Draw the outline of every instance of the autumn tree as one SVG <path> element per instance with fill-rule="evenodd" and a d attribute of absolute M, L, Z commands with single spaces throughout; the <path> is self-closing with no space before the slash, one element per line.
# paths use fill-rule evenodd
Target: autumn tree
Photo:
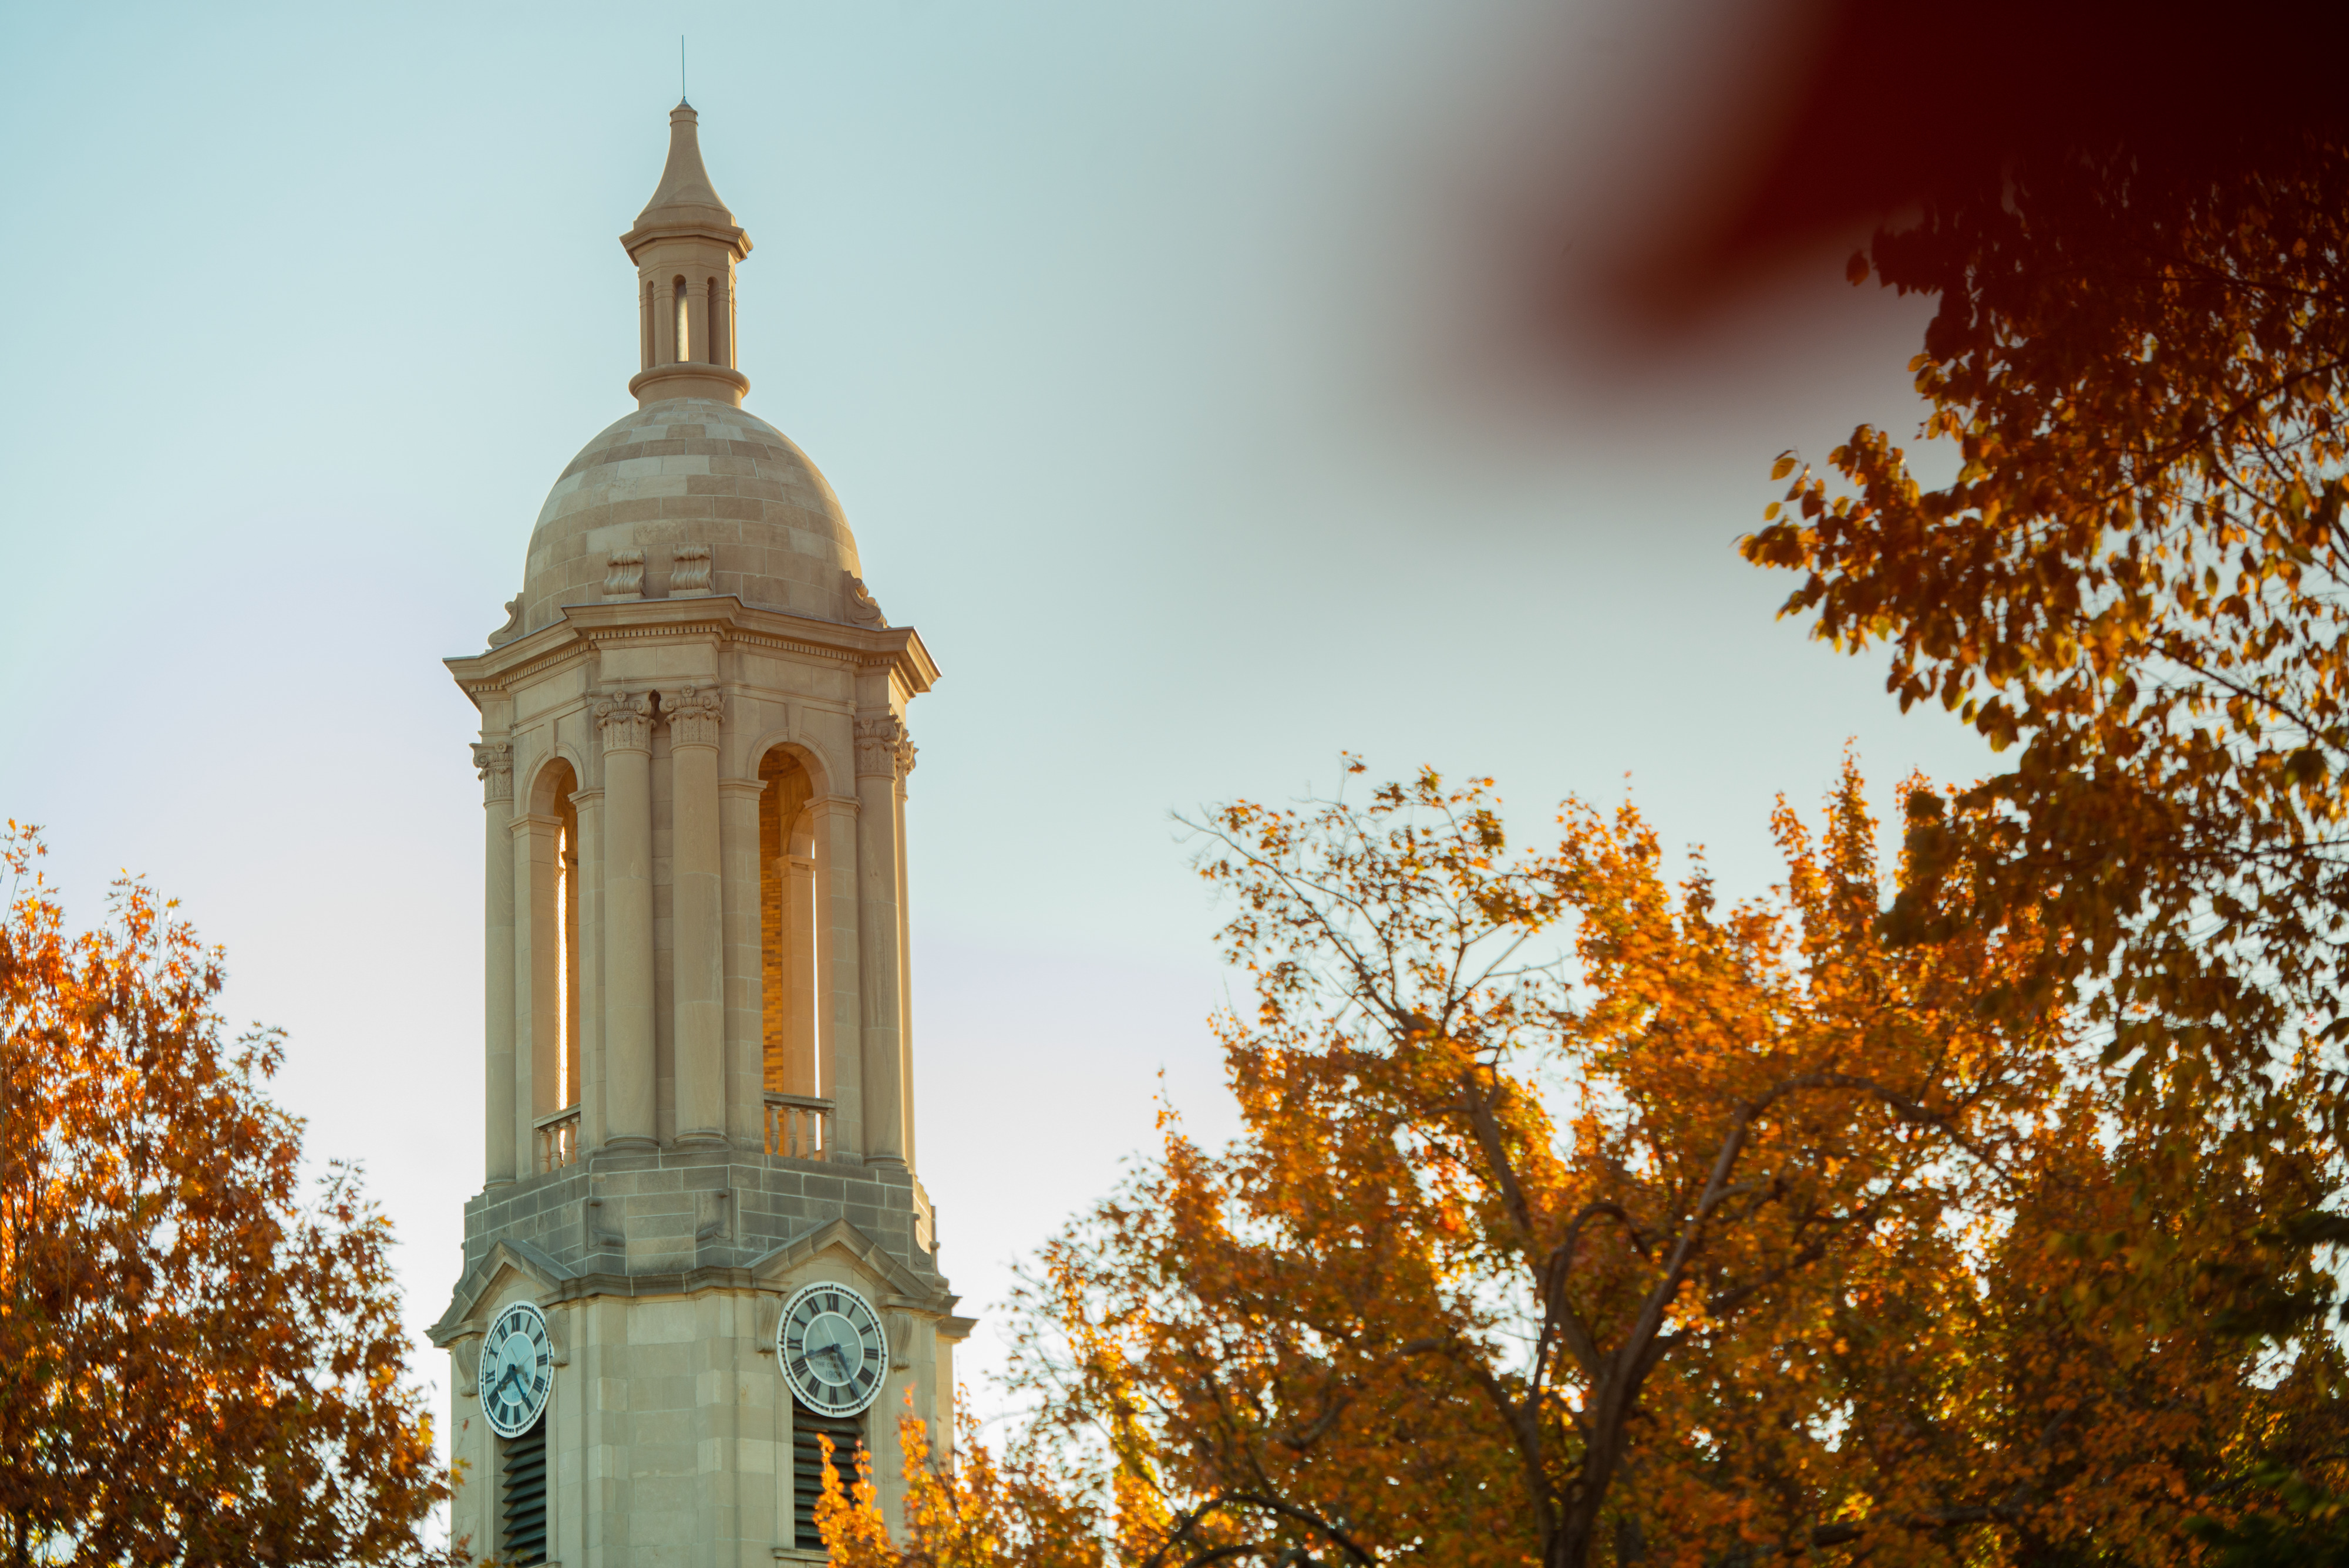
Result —
<path fill-rule="evenodd" d="M 1863 425 L 1816 471 L 1782 458 L 1790 490 L 1744 547 L 1754 562 L 1804 575 L 1785 607 L 1847 652 L 1884 651 L 1902 705 L 1931 700 L 1959 712 L 2012 760 L 1968 797 L 1974 810 L 1924 848 L 1925 883 L 1963 879 L 1982 919 L 2053 922 L 2075 939 L 2047 951 L 2044 982 L 2075 993 L 2108 1058 L 2130 1070 L 2130 1118 L 2190 1140 L 2207 1118 L 2312 1120 L 2336 1170 L 2348 1136 L 2349 837 L 2341 782 L 2349 762 L 2349 604 L 2344 415 L 2349 372 L 2349 148 L 2327 116 L 2297 127 L 2282 118 L 2180 142 L 2091 132 L 2025 146 L 2001 164 L 1933 184 L 1913 218 L 1879 231 L 1851 273 L 1939 300 L 1913 371 L 1930 409 L 1920 431 L 1948 482 L 1927 483 L 1887 432 Z M 2232 1176 L 2223 1163 L 2186 1175 L 2181 1195 Z M 2274 1295 L 2319 1314 L 2331 1302 L 2278 1285 Z"/>
<path fill-rule="evenodd" d="M 1213 817 L 1205 872 L 1237 903 L 1226 950 L 1256 981 L 1256 1007 L 1217 1020 L 1244 1132 L 1228 1150 L 1204 1148 L 1170 1120 L 1161 1158 L 1045 1251 L 1017 1383 L 1037 1404 L 1011 1466 L 917 1483 L 900 1547 L 843 1499 L 831 1513 L 843 1563 L 1708 1563 L 1847 1551 L 1878 1563 L 2027 1561 L 2036 1547 L 2100 1543 L 2118 1561 L 2165 1562 L 2189 1520 L 2220 1510 L 2207 1459 L 2286 1433 L 2328 1432 L 2339 1384 L 2327 1343 L 2280 1348 L 2256 1324 L 2219 1324 L 2215 1303 L 2270 1303 L 2279 1282 L 2321 1293 L 2323 1225 L 2267 1234 L 2263 1217 L 2318 1210 L 2323 1173 L 2261 1139 L 2275 1127 L 2207 1129 L 2249 1161 L 2244 1179 L 2148 1228 L 2111 1180 L 2113 1086 L 2034 981 L 2054 937 L 2017 921 L 1995 936 L 1968 915 L 1960 883 L 1912 890 L 1912 929 L 1888 940 L 1874 833 L 1857 775 L 1847 771 L 1816 836 L 1783 806 L 1773 819 L 1787 877 L 1775 896 L 1724 906 L 1701 867 L 1674 889 L 1656 835 L 1634 811 L 1568 806 L 1555 849 L 1511 851 L 1487 781 L 1450 788 L 1433 776 L 1299 811 L 1237 804 Z M 1954 808 L 1918 780 L 1904 792 L 1914 837 L 1941 829 Z M 1081 1510 L 1092 1531 L 1028 1532 L 1035 1496 Z M 1054 1475 L 1040 1434 L 1094 1459 L 1081 1486 Z M 2162 1271 L 2210 1311 L 2149 1312 Z M 2263 1293 L 2246 1295 L 2213 1267 L 2230 1243 Z M 2105 1239 L 2119 1229 L 2140 1255 L 2115 1260 Z"/>
<path fill-rule="evenodd" d="M 419 1534 L 428 1511 L 449 1494 L 420 1391 L 408 1378 L 387 1223 L 348 1168 L 334 1167 L 304 1203 L 299 1123 L 266 1097 L 282 1045 L 269 1031 L 230 1042 L 217 1010 L 223 961 L 140 880 L 118 882 L 104 927 L 76 935 L 36 863 L 44 851 L 35 832 L 12 823 L 0 843 L 11 899 L 0 933 L 0 1529 L 10 1563 L 410 1563 L 439 1559 Z"/>
<path fill-rule="evenodd" d="M 2335 1137 L 2349 1108 L 2340 1044 L 2349 1033 L 2349 836 L 2340 781 L 2349 763 L 2349 149 L 2326 133 L 2220 140 L 2199 151 L 2064 140 L 1931 191 L 1918 219 L 1880 231 L 1853 272 L 1940 301 L 1912 369 L 1930 409 L 1920 433 L 1946 450 L 1953 477 L 1930 485 L 1886 432 L 1863 425 L 1829 454 L 1826 474 L 1803 467 L 1744 553 L 1805 576 L 1785 607 L 1845 650 L 1885 649 L 1900 702 L 1940 701 L 2013 758 L 1972 797 L 1989 806 L 1937 848 L 1937 869 L 1970 877 L 1980 907 L 2059 923 L 2075 940 L 2045 951 L 2056 981 L 2084 984 L 2113 1056 L 2166 1074 L 2187 1100 L 2227 1087 L 2257 1096 L 2276 1070 L 2324 1083 Z"/>

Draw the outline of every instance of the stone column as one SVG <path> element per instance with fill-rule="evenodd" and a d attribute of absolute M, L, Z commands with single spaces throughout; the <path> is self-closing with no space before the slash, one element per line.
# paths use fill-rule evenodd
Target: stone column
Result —
<path fill-rule="evenodd" d="M 578 898 L 576 977 L 580 1054 L 577 1097 L 582 1108 L 579 1144 L 581 1154 L 602 1146 L 607 1135 L 605 1101 L 604 992 L 602 964 L 604 909 L 602 892 L 604 857 L 602 835 L 603 789 L 575 790 L 570 797 L 577 814 Z"/>
<path fill-rule="evenodd" d="M 678 1141 L 726 1141 L 724 975 L 724 919 L 718 764 L 721 700 L 716 691 L 688 686 L 664 708 L 669 723 L 674 834 L 672 854 L 674 928 L 673 985 L 677 1135 Z"/>
<path fill-rule="evenodd" d="M 616 692 L 598 697 L 593 710 L 601 732 L 605 769 L 604 966 L 606 1138 L 614 1147 L 656 1148 L 655 1007 L 653 961 L 650 698 L 639 693 Z"/>
<path fill-rule="evenodd" d="M 719 784 L 724 939 L 723 970 L 728 1131 L 730 1138 L 738 1147 L 761 1147 L 764 1140 L 761 946 L 759 797 L 767 785 L 756 778 L 721 780 Z"/>
<path fill-rule="evenodd" d="M 893 805 L 893 827 L 896 877 L 898 1014 L 899 1025 L 898 1052 L 903 1152 L 908 1169 L 916 1168 L 914 1077 L 912 1069 L 910 910 L 905 809 L 908 778 L 915 766 L 916 749 L 909 738 L 901 738 L 897 749 L 897 774 Z"/>
<path fill-rule="evenodd" d="M 857 895 L 857 800 L 835 795 L 812 801 L 807 809 L 812 821 L 815 871 L 816 964 L 819 972 L 820 1065 L 819 1092 L 834 1101 L 834 1152 L 855 1158 L 864 1152 L 862 1012 Z"/>
<path fill-rule="evenodd" d="M 484 786 L 485 825 L 485 907 L 484 992 L 485 1059 L 485 1186 L 493 1187 L 515 1181 L 520 1169 L 514 1140 L 513 957 L 513 877 L 512 833 L 512 748 L 508 743 L 484 742 L 472 746 L 473 760 Z"/>
<path fill-rule="evenodd" d="M 899 885 L 896 794 L 904 727 L 893 713 L 856 720 L 855 746 L 858 801 L 857 864 L 858 932 L 862 999 L 861 1029 L 865 1164 L 904 1167 L 905 1162 L 904 1086 L 901 1054 Z"/>

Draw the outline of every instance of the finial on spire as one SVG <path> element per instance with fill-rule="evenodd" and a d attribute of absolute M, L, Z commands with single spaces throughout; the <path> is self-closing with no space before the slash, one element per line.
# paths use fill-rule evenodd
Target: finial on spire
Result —
<path fill-rule="evenodd" d="M 680 34 L 679 47 L 680 73 L 680 105 L 689 107 L 689 99 L 687 90 L 686 53 L 686 36 Z"/>

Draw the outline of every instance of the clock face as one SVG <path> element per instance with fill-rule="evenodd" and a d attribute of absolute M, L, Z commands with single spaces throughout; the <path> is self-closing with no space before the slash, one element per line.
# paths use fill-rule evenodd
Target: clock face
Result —
<path fill-rule="evenodd" d="M 797 1398 L 818 1414 L 835 1417 L 852 1416 L 866 1408 L 876 1398 L 888 1366 L 888 1348 L 879 1315 L 863 1294 L 847 1286 L 822 1282 L 802 1288 L 785 1305 L 777 1332 L 778 1359 Z"/>
<path fill-rule="evenodd" d="M 492 1322 L 482 1344 L 478 1368 L 478 1393 L 485 1417 L 493 1430 L 502 1437 L 515 1438 L 528 1431 L 545 1407 L 552 1383 L 553 1347 L 544 1318 L 537 1305 L 516 1302 L 502 1311 Z"/>

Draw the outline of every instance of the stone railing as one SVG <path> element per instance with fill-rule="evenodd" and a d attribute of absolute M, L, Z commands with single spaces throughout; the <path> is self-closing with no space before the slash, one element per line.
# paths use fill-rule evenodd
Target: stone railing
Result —
<path fill-rule="evenodd" d="M 833 1144 L 833 1120 L 834 1103 L 831 1099 L 769 1092 L 764 1096 L 765 1114 L 764 1147 L 767 1153 L 807 1159 L 827 1159 Z"/>
<path fill-rule="evenodd" d="M 580 1106 L 574 1105 L 538 1119 L 534 1124 L 537 1136 L 537 1169 L 543 1174 L 575 1163 L 579 1155 Z"/>

